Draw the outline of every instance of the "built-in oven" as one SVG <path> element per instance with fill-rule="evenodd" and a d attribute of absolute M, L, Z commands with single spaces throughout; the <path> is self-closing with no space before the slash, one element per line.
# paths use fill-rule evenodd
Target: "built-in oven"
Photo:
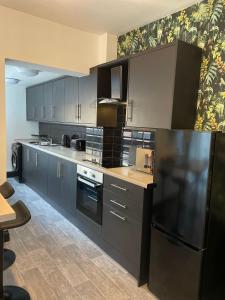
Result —
<path fill-rule="evenodd" d="M 95 222 L 101 225 L 102 223 L 103 189 L 103 173 L 91 169 L 77 164 L 77 194 L 76 207 L 80 212 L 88 217 Z"/>

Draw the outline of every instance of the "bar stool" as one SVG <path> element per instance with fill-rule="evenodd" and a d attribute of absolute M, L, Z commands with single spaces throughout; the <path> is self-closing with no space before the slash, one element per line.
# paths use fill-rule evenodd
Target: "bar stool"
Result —
<path fill-rule="evenodd" d="M 11 250 L 6 248 L 4 248 L 4 262 L 3 269 L 5 270 L 11 266 L 14 262 L 16 258 L 16 257 L 15 253 Z M 0 192 L 5 199 L 7 199 L 11 197 L 15 192 L 15 191 L 11 184 L 7 182 L 6 182 L 1 185 L 0 186 Z M 7 229 L 3 231 L 4 238 L 4 242 L 8 242 L 10 239 L 9 231 Z"/>
<path fill-rule="evenodd" d="M 7 199 L 11 197 L 15 192 L 15 191 L 11 184 L 7 182 L 6 182 L 1 185 L 0 186 L 0 192 L 5 199 Z"/>
<path fill-rule="evenodd" d="M 0 223 L 0 256 L 3 257 L 4 246 L 3 231 L 7 229 L 10 229 L 17 228 L 26 224 L 31 218 L 30 212 L 26 206 L 22 201 L 17 201 L 12 207 L 16 214 L 16 219 L 11 221 L 8 221 Z M 30 300 L 30 297 L 27 291 L 22 288 L 15 286 L 3 286 L 3 261 L 4 260 L 0 261 L 0 299 L 15 300 Z"/>

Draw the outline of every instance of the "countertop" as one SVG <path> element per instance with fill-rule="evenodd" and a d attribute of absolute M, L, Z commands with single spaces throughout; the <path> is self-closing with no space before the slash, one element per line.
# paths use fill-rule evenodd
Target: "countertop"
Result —
<path fill-rule="evenodd" d="M 70 148 L 66 148 L 62 146 L 43 146 L 31 144 L 26 140 L 16 140 L 24 145 L 44 152 L 72 162 L 78 164 L 82 165 L 101 172 L 108 175 L 121 179 L 141 187 L 146 188 L 153 184 L 153 176 L 136 170 L 134 167 L 126 167 L 106 168 L 99 166 L 87 161 L 85 161 L 86 157 L 86 153 L 73 150 Z"/>

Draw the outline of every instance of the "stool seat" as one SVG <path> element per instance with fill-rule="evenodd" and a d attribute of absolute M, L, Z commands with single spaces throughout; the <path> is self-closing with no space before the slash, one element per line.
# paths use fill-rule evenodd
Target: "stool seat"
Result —
<path fill-rule="evenodd" d="M 16 228 L 24 225 L 31 219 L 31 215 L 30 212 L 26 206 L 23 202 L 19 200 L 14 205 L 13 203 L 12 207 L 16 214 L 16 219 L 14 220 L 4 222 L 0 223 L 0 230 L 3 230 Z"/>
<path fill-rule="evenodd" d="M 11 197 L 15 192 L 14 188 L 12 186 L 9 182 L 6 182 L 1 185 L 0 186 L 0 192 L 5 199 L 7 199 Z"/>

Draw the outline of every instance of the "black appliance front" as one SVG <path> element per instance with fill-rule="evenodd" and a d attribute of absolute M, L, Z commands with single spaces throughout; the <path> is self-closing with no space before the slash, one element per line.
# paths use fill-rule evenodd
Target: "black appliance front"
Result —
<path fill-rule="evenodd" d="M 163 231 L 196 249 L 200 249 L 204 248 L 205 227 L 208 202 L 208 194 L 210 179 L 211 153 L 214 137 L 214 135 L 208 132 L 197 132 L 189 130 L 157 130 L 156 135 L 155 167 L 154 176 L 154 180 L 157 185 L 154 191 L 153 206 L 153 217 L 152 221 L 155 226 Z"/>
<path fill-rule="evenodd" d="M 11 148 L 12 150 L 11 162 L 14 175 L 16 176 L 14 177 L 18 177 L 19 182 L 22 182 L 22 144 L 18 143 L 13 143 Z"/>
<path fill-rule="evenodd" d="M 85 215 L 95 222 L 101 225 L 102 223 L 102 217 L 103 195 L 103 184 L 99 183 L 97 183 L 91 180 L 81 176 L 78 176 L 77 181 L 77 195 L 76 208 Z"/>
<path fill-rule="evenodd" d="M 197 251 L 185 245 L 174 238 L 152 227 L 151 238 L 150 272 L 149 277 L 149 289 L 161 300 L 199 300 L 201 273 L 201 265 L 204 252 L 201 250 Z"/>

